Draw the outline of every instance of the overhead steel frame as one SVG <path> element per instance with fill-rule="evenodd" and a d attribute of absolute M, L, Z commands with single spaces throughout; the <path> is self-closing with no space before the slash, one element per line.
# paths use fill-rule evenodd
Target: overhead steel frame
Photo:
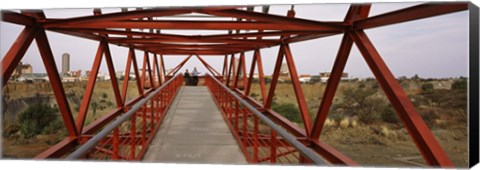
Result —
<path fill-rule="evenodd" d="M 225 57 L 222 73 L 226 84 L 276 123 L 295 136 L 300 141 L 333 164 L 357 165 L 358 164 L 319 139 L 325 121 L 353 43 L 357 46 L 377 80 L 398 114 L 427 163 L 432 166 L 449 167 L 454 166 L 429 130 L 364 31 L 367 29 L 467 10 L 470 4 L 463 2 L 457 3 L 427 3 L 368 18 L 370 4 L 352 4 L 343 22 L 324 22 L 295 18 L 293 8 L 286 17 L 264 13 L 254 12 L 250 6 L 247 11 L 241 10 L 239 6 L 231 7 L 165 8 L 139 9 L 132 11 L 123 10 L 117 13 L 103 14 L 98 9 L 94 10 L 94 15 L 64 19 L 46 18 L 42 11 L 23 11 L 19 13 L 2 10 L 3 21 L 26 26 L 2 60 L 2 85 L 5 85 L 31 43 L 35 38 L 52 85 L 69 137 L 41 154 L 36 158 L 49 158 L 60 157 L 88 139 L 88 135 L 94 133 L 113 119 L 151 90 L 144 91 L 147 66 L 151 87 L 155 88 L 153 77 L 156 69 L 160 81 L 166 81 L 165 75 L 174 75 L 192 55 L 196 55 L 212 74 L 217 72 L 202 59 L 198 55 L 220 55 Z M 112 79 L 112 84 L 118 108 L 84 128 L 84 118 L 95 82 L 96 74 L 90 76 L 87 89 L 79 113 L 79 118 L 75 124 L 71 114 L 46 35 L 44 30 L 95 40 L 101 42 L 91 70 L 97 72 L 104 53 L 110 74 L 114 73 L 113 63 L 107 44 L 113 44 L 129 48 L 127 71 L 133 62 L 138 90 L 141 96 L 126 104 L 125 100 L 127 84 L 123 84 L 121 96 L 118 87 Z M 312 123 L 308 114 L 302 90 L 298 81 L 298 76 L 289 44 L 297 42 L 329 36 L 343 33 L 343 38 L 328 81 L 327 86 L 315 119 Z M 270 109 L 278 80 L 279 72 L 283 57 L 287 62 L 298 104 L 303 118 L 304 130 Z M 266 91 L 260 49 L 274 46 L 280 46 L 269 92 Z M 237 21 L 198 21 L 157 20 L 152 17 L 181 15 L 199 13 L 220 17 L 237 18 Z M 222 30 L 229 30 L 229 34 L 209 35 L 194 35 L 190 36 L 161 33 L 157 30 L 155 34 L 152 29 Z M 250 89 L 255 63 L 258 67 L 263 103 L 258 103 L 248 96 Z M 170 72 L 166 74 L 162 55 L 185 55 L 189 56 Z M 138 72 L 134 50 L 145 50 L 141 79 Z M 254 50 L 251 70 L 248 76 L 245 67 L 244 52 Z M 243 73 L 244 86 L 239 89 L 238 84 L 240 72 Z M 156 55 L 159 55 L 164 77 L 161 77 Z M 235 54 L 241 54 L 239 65 L 234 64 Z M 152 53 L 154 66 L 150 66 L 148 53 Z M 253 33 L 241 33 L 241 30 L 257 30 Z M 133 29 L 150 29 L 149 33 Z M 279 39 L 265 39 L 265 37 L 279 37 Z M 115 30 L 111 28 L 122 28 L 126 31 Z M 228 55 L 232 56 L 229 64 Z M 232 29 L 237 31 L 232 35 Z M 110 38 L 109 35 L 118 35 Z M 271 137 L 276 134 L 272 131 Z"/>

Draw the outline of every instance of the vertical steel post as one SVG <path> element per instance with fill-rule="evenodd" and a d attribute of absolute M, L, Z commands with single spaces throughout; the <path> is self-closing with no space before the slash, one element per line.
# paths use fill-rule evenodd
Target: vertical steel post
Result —
<path fill-rule="evenodd" d="M 276 163 L 277 157 L 276 147 L 277 139 L 275 131 L 272 129 L 271 128 L 271 132 L 270 137 L 271 137 L 270 148 L 270 163 Z"/>
<path fill-rule="evenodd" d="M 118 154 L 119 152 L 119 140 L 118 138 L 119 132 L 118 128 L 115 128 L 113 133 L 112 142 L 112 152 L 111 154 L 112 160 L 118 160 L 119 156 Z"/>
<path fill-rule="evenodd" d="M 131 118 L 131 133 L 130 150 L 130 160 L 135 160 L 136 150 L 136 138 L 137 140 L 136 133 L 136 121 L 137 115 L 138 114 L 134 113 Z"/>

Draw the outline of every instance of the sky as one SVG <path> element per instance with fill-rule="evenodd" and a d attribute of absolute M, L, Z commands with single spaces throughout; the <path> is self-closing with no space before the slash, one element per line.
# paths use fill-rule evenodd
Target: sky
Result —
<path fill-rule="evenodd" d="M 428 78 L 435 78 L 468 76 L 468 11 L 463 11 L 430 18 L 407 22 L 364 30 L 392 72 L 396 77 L 404 76 L 411 77 L 417 74 L 421 77 Z M 290 44 L 297 70 L 301 74 L 317 74 L 321 72 L 327 72 L 331 71 L 343 34 Z M 61 57 L 63 53 L 70 53 L 70 70 L 82 70 L 83 75 L 86 70 L 90 70 L 99 42 L 47 31 L 47 35 L 54 55 L 58 70 L 61 70 Z M 342 21 L 349 7 L 347 3 L 338 4 L 307 4 L 295 5 L 296 17 L 322 21 Z M 350 76 L 362 78 L 373 76 L 365 61 L 354 44 L 345 70 Z M 2 59 L 24 27 L 0 21 L 0 52 Z M 92 9 L 49 9 L 45 10 L 46 18 L 66 18 L 92 14 Z M 35 42 L 33 42 L 21 62 L 31 64 L 34 72 L 45 72 L 44 67 Z M 373 3 L 369 16 L 372 16 L 419 4 L 410 2 L 401 3 Z M 278 46 L 261 50 L 265 74 L 272 74 L 278 51 Z M 110 45 L 116 71 L 124 71 L 128 49 L 114 45 Z M 223 64 L 223 56 L 203 56 L 217 71 L 221 72 Z M 197 67 L 202 74 L 208 72 L 197 59 L 193 57 L 185 65 L 181 71 Z M 173 68 L 187 56 L 164 56 L 166 68 Z M 270 13 L 284 16 L 291 7 L 290 5 L 271 5 Z M 194 34 L 205 33 L 200 31 L 188 31 L 166 30 L 165 33 Z M 248 71 L 254 52 L 245 52 Z M 119 12 L 120 8 L 102 9 L 102 13 Z M 136 51 L 138 64 L 142 62 L 143 52 Z M 100 72 L 107 73 L 107 67 L 103 59 Z M 216 30 L 207 33 L 225 33 Z M 255 11 L 261 11 L 261 7 L 256 7 Z"/>

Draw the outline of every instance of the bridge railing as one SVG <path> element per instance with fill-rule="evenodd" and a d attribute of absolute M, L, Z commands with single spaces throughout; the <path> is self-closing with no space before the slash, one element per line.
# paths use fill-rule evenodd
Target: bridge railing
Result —
<path fill-rule="evenodd" d="M 121 115 L 97 133 L 84 140 L 88 140 L 82 145 L 80 145 L 75 150 L 66 157 L 67 160 L 77 159 L 122 160 L 141 160 L 147 150 L 149 145 L 160 126 L 170 105 L 173 100 L 175 95 L 182 85 L 183 81 L 183 77 L 180 75 L 174 76 L 176 77 L 171 78 L 160 87 L 140 100 L 126 111 L 123 115 Z"/>
<path fill-rule="evenodd" d="M 289 164 L 318 164 L 323 165 L 328 164 L 318 154 L 303 144 L 293 135 L 280 126 L 275 123 L 256 108 L 215 78 L 211 76 L 206 76 L 206 84 L 213 96 L 215 101 L 233 134 L 248 162 L 253 163 L 266 163 Z"/>

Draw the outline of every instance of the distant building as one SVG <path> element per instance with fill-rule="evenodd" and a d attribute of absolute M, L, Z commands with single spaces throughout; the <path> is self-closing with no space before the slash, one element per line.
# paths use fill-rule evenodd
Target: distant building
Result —
<path fill-rule="evenodd" d="M 280 76 L 291 76 L 289 75 L 289 71 L 288 64 L 286 63 L 282 63 L 280 70 Z"/>
<path fill-rule="evenodd" d="M 33 70 L 31 65 L 29 64 L 23 64 L 21 61 L 14 70 L 12 74 L 13 77 L 18 77 L 22 75 L 23 74 L 27 74 L 32 73 Z"/>
<path fill-rule="evenodd" d="M 76 70 L 78 71 L 68 71 L 68 76 L 73 77 L 81 77 L 81 70 Z"/>
<path fill-rule="evenodd" d="M 86 70 L 85 73 L 85 77 L 90 77 L 91 71 L 90 70 Z"/>
<path fill-rule="evenodd" d="M 299 75 L 299 81 L 302 83 L 310 83 L 311 81 L 311 76 L 309 75 Z"/>
<path fill-rule="evenodd" d="M 27 73 L 23 74 L 16 80 L 24 82 L 33 81 L 31 82 L 36 81 L 49 81 L 49 79 L 47 73 Z"/>
<path fill-rule="evenodd" d="M 327 82 L 331 74 L 330 72 L 323 72 L 321 73 L 320 74 L 320 78 L 321 82 Z M 348 73 L 342 73 L 341 80 L 346 80 L 350 79 L 348 77 Z"/>
<path fill-rule="evenodd" d="M 68 53 L 64 53 L 63 55 L 62 53 L 62 73 L 63 75 L 67 75 L 70 70 L 70 55 Z"/>

